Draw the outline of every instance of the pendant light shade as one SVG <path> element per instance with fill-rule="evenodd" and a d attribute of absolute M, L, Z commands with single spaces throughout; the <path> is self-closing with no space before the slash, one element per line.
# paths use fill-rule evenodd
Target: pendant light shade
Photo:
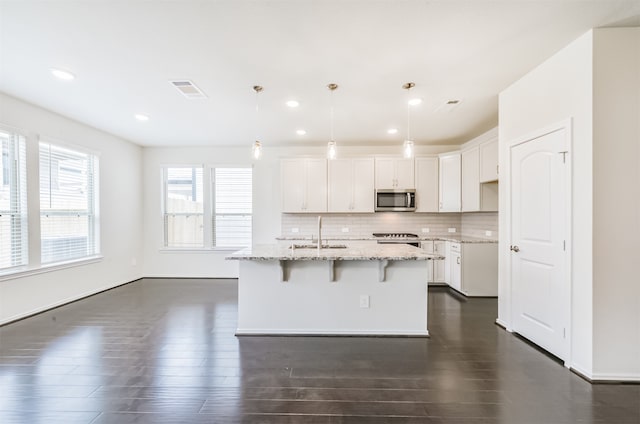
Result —
<path fill-rule="evenodd" d="M 263 91 L 263 86 L 256 85 L 252 87 L 256 94 L 255 111 L 256 109 L 256 135 L 255 140 L 252 147 L 252 155 L 255 160 L 260 159 L 262 154 L 262 144 L 259 140 L 258 134 L 259 122 L 259 110 L 258 97 L 259 93 Z"/>
<path fill-rule="evenodd" d="M 403 147 L 403 154 L 405 158 L 412 158 L 414 154 L 414 143 L 411 138 L 410 129 L 410 112 L 411 100 L 409 99 L 409 95 L 410 89 L 414 87 L 415 83 L 411 82 L 407 82 L 401 87 L 407 91 L 407 136 L 404 142 Z"/>
<path fill-rule="evenodd" d="M 331 92 L 331 98 L 330 121 L 331 125 L 330 140 L 327 146 L 327 157 L 331 160 L 336 158 L 337 152 L 337 147 L 336 143 L 334 139 L 334 111 L 333 96 L 333 92 L 338 88 L 338 84 L 332 83 L 327 85 L 327 87 Z"/>

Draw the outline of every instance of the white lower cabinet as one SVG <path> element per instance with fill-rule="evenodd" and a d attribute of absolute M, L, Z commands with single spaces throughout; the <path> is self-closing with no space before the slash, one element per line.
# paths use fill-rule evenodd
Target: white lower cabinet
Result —
<path fill-rule="evenodd" d="M 444 270 L 445 266 L 445 260 L 434 260 L 433 263 L 433 283 L 446 283 Z M 434 253 L 444 256 L 446 251 L 446 241 L 434 241 Z"/>
<path fill-rule="evenodd" d="M 498 295 L 498 243 L 469 243 L 447 242 L 447 253 L 445 262 L 445 277 L 448 284 L 456 290 L 467 296 L 482 296 L 493 297 Z"/>
<path fill-rule="evenodd" d="M 446 283 L 445 276 L 445 260 L 432 260 L 428 273 L 428 283 L 437 283 L 444 284 Z M 421 242 L 421 246 L 427 253 L 445 255 L 445 249 L 446 241 L 434 241 L 426 240 Z"/>

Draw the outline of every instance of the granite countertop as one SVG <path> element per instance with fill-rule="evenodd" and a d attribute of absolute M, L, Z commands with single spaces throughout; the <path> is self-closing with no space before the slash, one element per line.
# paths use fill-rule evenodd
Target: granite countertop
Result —
<path fill-rule="evenodd" d="M 498 243 L 498 239 L 491 239 L 471 236 L 467 236 L 456 234 L 449 234 L 447 235 L 438 235 L 420 236 L 416 238 L 409 238 L 403 239 L 401 238 L 393 239 L 399 241 L 448 241 L 462 243 Z M 378 237 L 368 236 L 330 236 L 326 237 L 323 237 L 323 240 L 340 241 L 371 241 L 386 240 Z M 284 236 L 282 237 L 277 237 L 276 240 L 285 241 L 300 241 L 302 240 L 311 241 L 312 237 L 296 236 Z"/>
<path fill-rule="evenodd" d="M 324 248 L 319 251 L 315 248 L 303 248 L 291 249 L 287 246 L 281 245 L 257 245 L 235 252 L 225 259 L 236 260 L 356 260 L 436 260 L 445 259 L 442 255 L 430 254 L 419 248 L 405 244 L 387 244 L 377 245 L 362 247 L 332 248 Z"/>

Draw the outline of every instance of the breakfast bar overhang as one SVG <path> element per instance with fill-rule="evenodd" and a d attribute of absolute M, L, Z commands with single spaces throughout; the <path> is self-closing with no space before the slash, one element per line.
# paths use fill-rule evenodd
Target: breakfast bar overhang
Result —
<path fill-rule="evenodd" d="M 240 261 L 238 285 L 238 320 L 237 335 L 359 335 L 382 336 L 428 336 L 427 319 L 427 273 L 431 260 L 443 258 L 409 245 L 398 244 L 360 247 L 292 249 L 283 245 L 258 245 L 233 253 L 226 258 Z"/>

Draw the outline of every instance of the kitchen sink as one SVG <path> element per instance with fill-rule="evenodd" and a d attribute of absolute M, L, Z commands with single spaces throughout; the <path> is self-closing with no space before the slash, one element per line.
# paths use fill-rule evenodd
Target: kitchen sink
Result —
<path fill-rule="evenodd" d="M 319 245 L 315 244 L 295 244 L 289 247 L 291 249 L 317 249 Z M 320 249 L 343 249 L 347 248 L 347 246 L 342 244 L 323 244 Z"/>

